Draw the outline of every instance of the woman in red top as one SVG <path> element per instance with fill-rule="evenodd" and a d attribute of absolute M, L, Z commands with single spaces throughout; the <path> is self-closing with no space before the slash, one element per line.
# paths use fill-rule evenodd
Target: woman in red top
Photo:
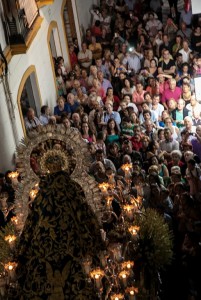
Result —
<path fill-rule="evenodd" d="M 113 88 L 109 87 L 107 90 L 106 95 L 103 99 L 104 100 L 102 100 L 105 105 L 106 101 L 111 101 L 113 104 L 113 110 L 116 111 L 118 110 L 120 102 L 119 97 L 114 95 L 113 92 Z"/>
<path fill-rule="evenodd" d="M 70 44 L 69 49 L 69 54 L 72 70 L 74 67 L 78 62 L 77 56 L 75 52 L 74 51 L 74 45 L 72 44 Z"/>

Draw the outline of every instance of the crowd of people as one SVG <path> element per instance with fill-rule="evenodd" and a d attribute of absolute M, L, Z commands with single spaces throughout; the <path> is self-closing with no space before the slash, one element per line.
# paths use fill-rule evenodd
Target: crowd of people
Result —
<path fill-rule="evenodd" d="M 93 7 L 90 12 L 92 18 L 91 27 L 87 28 L 80 49 L 75 38 L 69 46 L 69 56 L 72 69 L 67 68 L 62 57 L 54 59 L 58 97 L 53 113 L 47 104 L 41 107 L 41 115 L 37 117 L 33 109 L 29 108 L 25 122 L 26 129 L 30 130 L 38 125 L 57 124 L 63 124 L 66 128 L 72 127 L 79 131 L 82 138 L 88 143 L 88 147 L 91 154 L 92 164 L 89 171 L 98 183 L 106 182 L 112 172 L 116 178 L 125 176 L 121 166 L 126 163 L 132 164 L 132 183 L 138 194 L 144 198 L 144 206 L 153 208 L 163 215 L 174 234 L 175 253 L 179 275 L 186 274 L 182 278 L 186 284 L 185 288 L 179 287 L 179 297 L 169 299 L 200 299 L 200 288 L 195 269 L 201 271 L 199 262 L 201 251 L 201 108 L 201 99 L 197 99 L 195 85 L 195 79 L 201 75 L 201 15 L 192 15 L 190 1 L 184 1 L 183 9 L 178 13 L 177 1 L 169 1 L 170 7 L 170 12 L 165 23 L 161 3 L 157 0 L 146 1 L 134 0 L 102 0 L 99 7 Z M 178 275 L 177 270 L 174 275 Z"/>

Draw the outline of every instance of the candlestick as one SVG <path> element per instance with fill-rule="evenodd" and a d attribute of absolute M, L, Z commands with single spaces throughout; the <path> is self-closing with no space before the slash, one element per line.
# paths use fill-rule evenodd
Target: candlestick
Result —
<path fill-rule="evenodd" d="M 138 288 L 131 286 L 133 287 L 129 287 L 126 289 L 126 293 L 128 296 L 129 300 L 134 300 L 137 298 L 135 297 L 138 292 Z"/>
<path fill-rule="evenodd" d="M 3 297 L 5 297 L 6 289 L 6 280 L 5 276 L 1 275 L 0 276 L 0 297 L 1 295 L 0 299 L 2 296 L 2 299 L 6 299 Z"/>
<path fill-rule="evenodd" d="M 15 270 L 17 266 L 17 263 L 15 262 L 8 262 L 4 267 L 7 272 L 9 277 L 11 281 L 15 281 L 16 277 Z"/>
<path fill-rule="evenodd" d="M 100 184 L 99 183 L 99 188 L 101 191 L 103 195 L 103 196 L 107 196 L 108 194 L 108 189 L 110 185 L 109 184 L 109 183 L 104 182 Z"/>
<path fill-rule="evenodd" d="M 14 235 L 7 235 L 9 236 L 5 236 L 4 240 L 5 238 L 5 242 L 6 240 L 9 244 L 11 249 L 13 249 L 15 244 L 15 241 L 17 237 Z"/>
<path fill-rule="evenodd" d="M 140 228 L 139 226 L 130 226 L 128 229 L 134 239 L 136 239 L 138 237 L 138 233 Z"/>
<path fill-rule="evenodd" d="M 126 261 L 122 263 L 121 266 L 122 270 L 128 269 L 126 270 L 132 270 L 130 269 L 134 266 L 134 262 L 132 261 Z"/>
<path fill-rule="evenodd" d="M 119 293 L 120 294 L 115 294 L 111 295 L 111 300 L 123 300 L 124 299 L 124 295 Z"/>
<path fill-rule="evenodd" d="M 91 272 L 90 271 L 90 275 L 94 280 L 96 288 L 99 290 L 102 288 L 102 279 L 105 274 L 104 275 L 104 271 L 99 268 L 96 269 Z"/>
<path fill-rule="evenodd" d="M 8 175 L 8 176 L 11 180 L 13 186 L 16 186 L 18 183 L 18 178 L 19 174 L 16 170 L 16 172 L 10 172 Z"/>
<path fill-rule="evenodd" d="M 29 194 L 29 195 L 31 202 L 34 201 L 35 198 L 38 192 L 38 190 L 36 189 L 32 189 Z"/>
<path fill-rule="evenodd" d="M 124 270 L 120 272 L 119 275 L 118 275 L 121 280 L 122 283 L 124 288 L 127 287 L 127 281 L 130 274 L 129 271 Z"/>
<path fill-rule="evenodd" d="M 131 221 L 133 221 L 134 215 L 133 216 L 134 210 L 134 205 L 132 204 L 127 204 L 123 206 L 123 209 L 125 213 L 125 216 Z"/>

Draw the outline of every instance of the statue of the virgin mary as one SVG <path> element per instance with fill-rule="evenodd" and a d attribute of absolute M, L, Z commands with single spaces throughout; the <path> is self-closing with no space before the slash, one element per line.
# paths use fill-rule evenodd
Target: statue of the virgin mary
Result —
<path fill-rule="evenodd" d="M 82 264 L 82 260 L 87 257 L 91 257 L 94 266 L 100 266 L 99 255 L 104 248 L 104 243 L 101 237 L 100 226 L 95 214 L 87 202 L 83 191 L 79 184 L 72 180 L 68 172 L 62 170 L 62 160 L 60 155 L 55 155 L 58 151 L 54 152 L 48 151 L 52 153 L 47 154 L 45 162 L 49 173 L 41 179 L 39 185 L 40 189 L 33 203 L 31 211 L 28 216 L 21 236 L 18 251 L 18 265 L 17 272 L 19 287 L 19 300 L 33 299 L 62 300 L 66 299 L 71 300 L 96 300 L 97 296 L 93 288 L 86 279 Z"/>

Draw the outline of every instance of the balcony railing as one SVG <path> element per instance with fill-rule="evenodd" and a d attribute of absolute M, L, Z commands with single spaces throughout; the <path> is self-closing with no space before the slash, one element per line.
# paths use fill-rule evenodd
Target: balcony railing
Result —
<path fill-rule="evenodd" d="M 12 6 L 9 11 L 6 12 L 2 17 L 3 24 L 6 38 L 8 44 L 13 45 L 20 44 L 24 44 L 27 36 L 34 22 L 39 15 L 38 7 L 37 6 L 36 1 L 30 0 L 23 0 L 13 1 L 11 0 L 12 4 Z"/>

